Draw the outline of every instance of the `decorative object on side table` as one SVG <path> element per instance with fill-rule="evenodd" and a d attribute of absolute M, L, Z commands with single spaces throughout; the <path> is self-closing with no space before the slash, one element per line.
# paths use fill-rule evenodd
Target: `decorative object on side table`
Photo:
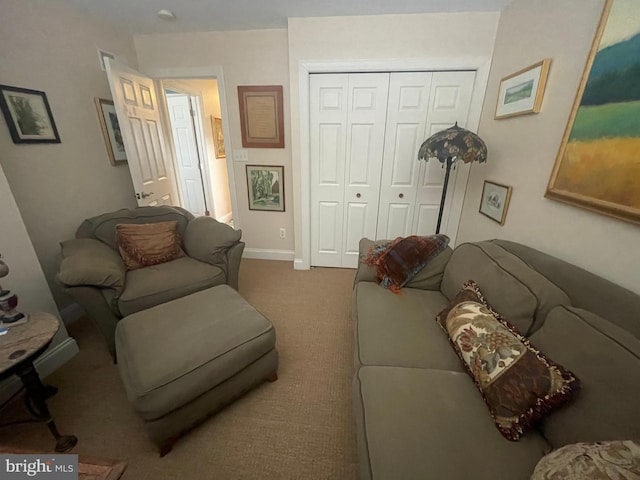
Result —
<path fill-rule="evenodd" d="M 640 2 L 629 2 L 617 0 L 607 0 L 583 76 L 547 188 L 545 196 L 557 200 L 630 222 L 640 223 L 640 123 L 640 60 L 640 23 L 630 20 L 640 18 Z"/>
<path fill-rule="evenodd" d="M 285 212 L 284 193 L 284 166 L 258 165 L 246 165 L 247 184 L 248 192 L 249 210 L 276 211 Z"/>
<path fill-rule="evenodd" d="M 124 145 L 121 131 L 118 120 L 113 101 L 100 98 L 94 98 L 102 132 L 111 164 L 115 165 L 119 163 L 123 163 L 127 161 L 126 153 Z"/>
<path fill-rule="evenodd" d="M 4 85 L 0 85 L 0 108 L 3 113 L 14 143 L 60 143 L 60 138 L 53 117 L 45 92 Z"/>
<path fill-rule="evenodd" d="M 483 214 L 502 225 L 504 224 L 511 195 L 512 187 L 485 180 L 479 210 L 479 212 Z"/>
<path fill-rule="evenodd" d="M 458 126 L 457 121 L 454 126 L 436 133 L 427 139 L 422 145 L 419 150 L 418 159 L 427 161 L 431 158 L 436 158 L 442 163 L 446 170 L 437 223 L 436 234 L 440 233 L 440 229 L 443 211 L 445 203 L 448 184 L 451 168 L 459 159 L 466 163 L 471 163 L 476 161 L 480 163 L 486 162 L 487 158 L 487 149 L 486 145 L 482 139 L 474 133 Z"/>
<path fill-rule="evenodd" d="M 238 93 L 243 147 L 248 148 L 284 148 L 283 87 L 279 86 L 237 86 Z"/>
<path fill-rule="evenodd" d="M 18 303 L 18 297 L 9 290 L 4 288 L 0 284 L 0 327 L 12 324 L 16 324 L 16 322 L 24 323 L 27 319 L 26 315 L 16 310 Z M 0 253 L 0 278 L 7 276 L 9 272 L 9 269 L 7 265 L 2 259 L 2 255 Z"/>
<path fill-rule="evenodd" d="M 527 67 L 515 73 L 503 78 L 500 83 L 495 115 L 495 119 L 500 119 L 514 116 L 535 113 L 539 113 L 542 102 L 551 60 L 547 58 L 537 63 Z"/>
<path fill-rule="evenodd" d="M 214 148 L 216 158 L 226 158 L 222 120 L 220 117 L 214 117 L 212 114 L 211 118 L 213 134 Z"/>

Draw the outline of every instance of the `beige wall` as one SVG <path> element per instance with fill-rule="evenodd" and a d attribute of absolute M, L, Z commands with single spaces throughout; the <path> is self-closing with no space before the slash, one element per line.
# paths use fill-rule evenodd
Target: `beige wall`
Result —
<path fill-rule="evenodd" d="M 59 250 L 59 242 L 72 237 L 78 224 L 86 217 L 119 208 L 134 206 L 133 188 L 126 165 L 114 167 L 109 163 L 94 103 L 94 97 L 111 98 L 107 79 L 98 62 L 97 46 L 123 57 L 135 66 L 135 54 L 131 37 L 95 21 L 57 2 L 30 0 L 3 0 L 0 5 L 0 83 L 46 92 L 62 143 L 37 145 L 13 144 L 4 120 L 0 120 L 0 163 L 3 168 L 48 281 L 60 306 L 70 302 L 59 290 L 54 280 Z"/>
<path fill-rule="evenodd" d="M 300 62 L 307 61 L 386 59 L 392 60 L 421 58 L 454 60 L 462 58 L 481 57 L 491 58 L 500 13 L 490 13 L 470 13 L 368 16 L 352 17 L 290 18 L 288 23 L 289 43 L 289 61 L 291 93 L 291 113 L 294 181 L 296 237 L 296 260 L 302 257 L 301 226 L 303 216 L 310 213 L 301 211 L 301 195 L 308 195 L 300 189 L 301 180 L 300 176 L 299 91 L 298 79 Z"/>
<path fill-rule="evenodd" d="M 498 29 L 490 78 L 479 133 L 488 145 L 489 155 L 487 164 L 472 167 L 458 238 L 465 241 L 499 237 L 522 242 L 583 267 L 639 293 L 640 229 L 633 225 L 545 198 L 544 194 L 584 67 L 602 9 L 603 0 L 541 0 L 534 2 L 527 0 L 516 0 L 502 12 Z M 545 96 L 540 114 L 501 120 L 493 119 L 500 78 L 547 57 L 552 59 Z M 514 186 L 505 226 L 501 226 L 477 212 L 485 178 Z"/>
<path fill-rule="evenodd" d="M 235 149 L 242 148 L 237 89 L 237 85 L 282 85 L 284 91 L 285 149 L 248 149 L 249 164 L 283 165 L 285 170 L 285 212 L 261 212 L 248 210 L 245 163 L 234 162 L 235 187 L 238 205 L 237 219 L 248 249 L 293 251 L 293 212 L 290 192 L 292 191 L 290 122 L 289 117 L 289 87 L 287 41 L 287 29 L 211 32 L 158 35 L 142 35 L 134 37 L 139 67 L 142 72 L 171 68 L 197 68 L 221 66 L 223 70 L 226 100 L 228 105 L 230 130 L 225 136 L 225 146 L 228 155 Z M 279 239 L 279 230 L 283 226 L 289 233 L 285 239 Z"/>

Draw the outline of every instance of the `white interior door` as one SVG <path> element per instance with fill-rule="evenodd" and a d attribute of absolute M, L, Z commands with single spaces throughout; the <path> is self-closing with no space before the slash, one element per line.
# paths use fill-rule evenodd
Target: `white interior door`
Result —
<path fill-rule="evenodd" d="M 429 101 L 433 74 L 429 72 L 399 72 L 390 74 L 390 83 L 385 136 L 377 233 L 376 239 L 393 239 L 399 236 L 408 236 L 414 231 L 414 215 L 420 168 L 417 158 L 419 149 L 425 138 L 425 131 L 430 102 Z"/>
<path fill-rule="evenodd" d="M 427 111 L 425 139 L 437 132 L 452 126 L 457 122 L 459 126 L 464 128 L 467 122 L 476 72 L 472 71 L 463 71 L 459 72 L 433 72 L 428 112 Z M 412 233 L 419 235 L 431 235 L 435 233 L 445 175 L 445 170 L 439 161 L 432 159 L 427 162 L 417 160 L 417 154 L 413 157 L 419 165 L 419 173 Z M 449 224 L 450 209 L 454 191 L 449 187 L 444 209 L 440 233 L 448 234 L 451 238 L 453 232 L 457 231 L 458 224 Z M 461 168 L 470 168 L 462 163 L 458 162 L 452 171 L 449 180 L 449 186 L 453 185 Z"/>
<path fill-rule="evenodd" d="M 198 146 L 194 121 L 195 115 L 195 110 L 192 106 L 190 96 L 186 94 L 166 94 L 167 105 L 176 157 L 177 170 L 182 198 L 183 207 L 196 215 L 208 215 L 208 211 L 205 198 L 203 180 L 201 168 L 202 163 Z"/>
<path fill-rule="evenodd" d="M 312 202 L 311 220 L 312 266 L 357 267 L 359 240 L 365 236 L 374 238 L 376 234 L 380 176 L 381 172 L 389 78 L 389 73 L 371 74 L 330 74 L 312 75 L 310 81 L 310 106 L 311 110 L 310 127 Z"/>
<path fill-rule="evenodd" d="M 167 149 L 162 131 L 156 91 L 152 79 L 117 62 L 106 59 L 107 73 L 115 107 L 127 154 L 128 164 L 139 206 L 168 205 L 179 205 L 173 166 L 167 155 Z"/>

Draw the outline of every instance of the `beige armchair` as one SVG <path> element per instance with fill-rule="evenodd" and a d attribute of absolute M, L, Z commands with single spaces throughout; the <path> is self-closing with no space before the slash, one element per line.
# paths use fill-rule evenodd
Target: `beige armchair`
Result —
<path fill-rule="evenodd" d="M 114 336 L 117 322 L 127 315 L 221 284 L 227 284 L 237 290 L 240 263 L 245 244 L 241 240 L 241 231 L 208 217 L 195 217 L 189 212 L 179 207 L 159 206 L 124 209 L 87 219 L 78 228 L 75 239 L 62 242 L 61 259 L 57 279 L 67 293 L 84 308 L 105 338 L 110 352 L 115 357 L 115 347 Z M 187 255 L 164 263 L 132 270 L 127 270 L 119 252 L 116 236 L 116 224 L 143 224 L 176 220 L 182 248 Z"/>

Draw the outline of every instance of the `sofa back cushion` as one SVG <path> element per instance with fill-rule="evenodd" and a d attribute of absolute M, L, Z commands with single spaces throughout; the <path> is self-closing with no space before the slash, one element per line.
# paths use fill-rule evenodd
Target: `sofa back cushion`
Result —
<path fill-rule="evenodd" d="M 440 290 L 447 298 L 452 299 L 459 291 L 467 280 L 474 280 L 484 294 L 487 301 L 523 335 L 527 336 L 539 327 L 550 310 L 558 304 L 571 304 L 568 296 L 559 288 L 543 276 L 528 266 L 519 258 L 492 242 L 486 241 L 459 245 L 454 251 L 445 269 Z"/>
<path fill-rule="evenodd" d="M 187 225 L 194 217 L 191 213 L 179 207 L 165 206 L 155 206 L 153 207 L 139 207 L 131 209 L 123 209 L 113 212 L 107 213 L 87 219 L 81 224 L 76 233 L 76 238 L 94 238 L 101 241 L 117 251 L 118 245 L 116 238 L 116 225 L 121 224 L 146 224 L 160 222 L 177 221 L 177 233 L 182 239 Z"/>
<path fill-rule="evenodd" d="M 542 327 L 530 337 L 532 344 L 575 373 L 581 381 L 581 390 L 572 403 L 559 410 L 542 425 L 542 433 L 554 448 L 573 443 L 640 438 L 640 340 L 631 334 L 612 323 L 590 312 L 573 307 L 559 306 L 551 310 Z"/>

